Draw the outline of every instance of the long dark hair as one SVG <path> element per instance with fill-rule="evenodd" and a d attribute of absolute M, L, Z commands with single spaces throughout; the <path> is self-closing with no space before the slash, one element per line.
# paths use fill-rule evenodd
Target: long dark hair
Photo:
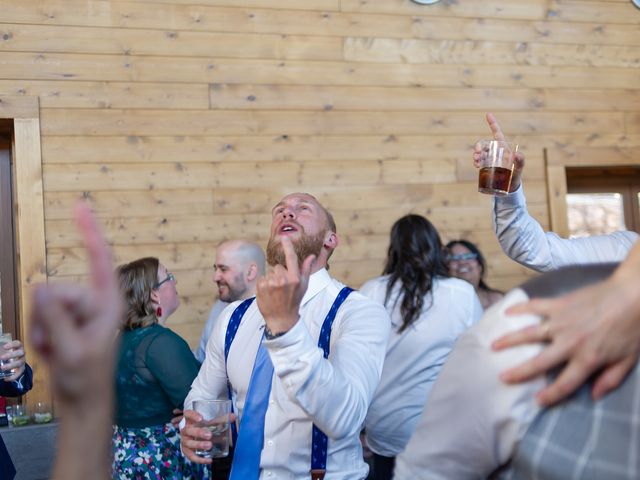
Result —
<path fill-rule="evenodd" d="M 449 273 L 442 252 L 442 245 L 438 231 L 427 219 L 419 215 L 409 214 L 396 221 L 391 230 L 387 259 L 383 274 L 389 276 L 386 292 L 385 301 L 385 307 L 389 300 L 395 283 L 400 281 L 402 293 L 395 302 L 402 298 L 400 309 L 403 323 L 398 331 L 402 332 L 418 318 L 423 309 L 425 296 L 432 290 L 434 277 L 448 277 Z"/>
<path fill-rule="evenodd" d="M 484 290 L 488 291 L 501 292 L 488 286 L 484 280 L 484 277 L 486 269 L 486 261 L 484 257 L 478 247 L 473 243 L 467 240 L 461 239 L 453 240 L 447 243 L 446 247 L 445 247 L 448 252 L 451 252 L 452 247 L 456 245 L 461 245 L 468 249 L 472 253 L 476 255 L 476 259 L 480 265 L 481 269 L 481 273 L 478 288 Z"/>

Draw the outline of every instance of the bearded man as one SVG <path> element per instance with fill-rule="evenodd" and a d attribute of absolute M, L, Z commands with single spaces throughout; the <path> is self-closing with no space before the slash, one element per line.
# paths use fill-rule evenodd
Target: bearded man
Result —
<path fill-rule="evenodd" d="M 204 362 L 208 339 L 219 316 L 229 303 L 254 297 L 256 293 L 256 284 L 259 277 L 265 274 L 265 256 L 261 247 L 253 242 L 242 239 L 224 241 L 218 245 L 214 265 L 213 282 L 217 285 L 219 296 L 212 308 L 202 333 L 198 348 L 194 354 L 200 363 Z"/>
<path fill-rule="evenodd" d="M 256 299 L 233 303 L 223 312 L 208 342 L 205 361 L 185 402 L 185 418 L 181 432 L 181 445 L 186 457 L 197 463 L 211 463 L 195 454 L 196 449 L 206 450 L 212 448 L 209 429 L 198 427 L 201 417 L 191 409 L 194 400 L 232 397 L 234 413 L 240 420 L 231 474 L 231 480 L 285 479 L 365 479 L 369 470 L 363 459 L 359 435 L 370 402 L 380 379 L 391 322 L 383 307 L 331 278 L 327 270 L 328 260 L 339 243 L 335 223 L 330 213 L 310 194 L 296 193 L 284 197 L 274 208 L 266 260 L 274 269 L 258 280 Z"/>

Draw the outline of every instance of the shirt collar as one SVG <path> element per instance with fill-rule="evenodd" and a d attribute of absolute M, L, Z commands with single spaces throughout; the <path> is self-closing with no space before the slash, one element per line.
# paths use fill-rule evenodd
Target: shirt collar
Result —
<path fill-rule="evenodd" d="M 307 289 L 303 298 L 301 302 L 301 307 L 304 305 L 324 289 L 331 283 L 331 278 L 328 272 L 324 267 L 318 271 L 314 273 L 309 277 L 309 281 Z"/>

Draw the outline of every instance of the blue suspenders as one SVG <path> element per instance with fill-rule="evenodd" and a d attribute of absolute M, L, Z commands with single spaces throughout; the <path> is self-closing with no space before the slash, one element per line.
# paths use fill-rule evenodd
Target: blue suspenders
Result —
<path fill-rule="evenodd" d="M 225 360 L 225 370 L 226 372 L 227 360 L 230 348 L 238 329 L 240 322 L 250 305 L 254 301 L 255 297 L 253 297 L 243 301 L 234 311 L 231 317 L 226 331 L 225 340 L 224 356 Z M 232 422 L 231 428 L 232 432 L 232 444 L 235 445 L 237 440 L 237 435 L 236 422 Z M 229 400 L 233 400 L 232 396 L 231 385 L 229 380 L 228 371 L 227 373 L 227 391 Z M 233 413 L 233 401 L 231 403 L 231 412 Z"/>
<path fill-rule="evenodd" d="M 324 477 L 326 466 L 328 443 L 327 437 L 314 423 L 312 433 L 311 472 L 311 476 L 312 480 L 322 480 Z M 339 293 L 331 307 L 322 325 L 318 342 L 318 346 L 323 350 L 324 358 L 328 358 L 330 347 L 330 340 L 332 324 L 340 307 L 353 290 L 349 287 L 344 287 Z"/>
<path fill-rule="evenodd" d="M 327 456 L 327 448 L 328 440 L 326 435 L 313 424 L 312 441 L 311 466 L 311 475 L 313 480 L 322 479 L 325 473 Z M 340 307 L 353 290 L 349 287 L 344 287 L 339 293 L 331 307 L 322 325 L 318 342 L 318 345 L 323 351 L 324 358 L 328 358 L 330 347 L 330 340 L 332 324 Z M 230 348 L 236 334 L 242 318 L 255 298 L 251 298 L 244 301 L 236 308 L 231 317 L 226 331 L 225 340 L 225 369 Z M 235 444 L 237 433 L 235 430 L 235 425 L 232 425 L 232 432 Z M 228 379 L 227 384 L 229 398 L 231 399 L 231 387 Z"/>

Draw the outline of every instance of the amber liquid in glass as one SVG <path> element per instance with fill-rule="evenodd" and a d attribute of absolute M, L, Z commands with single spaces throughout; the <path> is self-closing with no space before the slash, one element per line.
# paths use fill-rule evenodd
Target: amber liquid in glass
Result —
<path fill-rule="evenodd" d="M 509 191 L 513 170 L 503 167 L 484 167 L 480 169 L 479 176 L 478 192 L 496 195 L 506 195 Z"/>

